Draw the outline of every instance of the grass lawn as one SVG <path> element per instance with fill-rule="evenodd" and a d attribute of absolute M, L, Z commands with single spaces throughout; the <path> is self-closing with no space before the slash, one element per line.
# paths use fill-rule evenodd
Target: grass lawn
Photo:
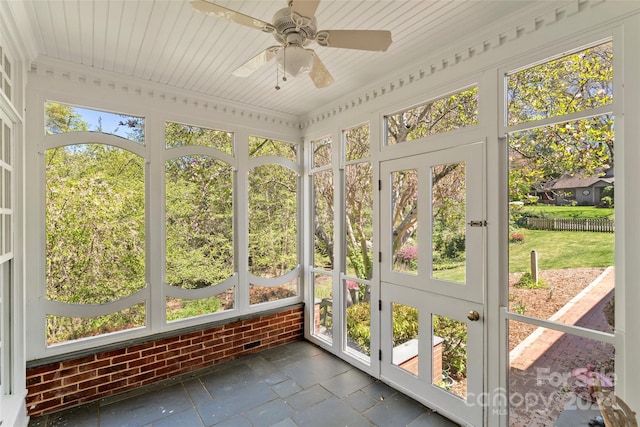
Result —
<path fill-rule="evenodd" d="M 524 241 L 520 243 L 510 243 L 509 248 L 509 272 L 525 272 L 530 270 L 530 254 L 532 250 L 536 250 L 538 254 L 538 265 L 540 270 L 580 267 L 606 267 L 614 264 L 614 233 L 559 231 L 549 231 L 520 229 L 516 231 L 524 235 Z"/>
<path fill-rule="evenodd" d="M 523 212 L 532 213 L 541 217 L 556 218 L 603 218 L 614 219 L 614 208 L 602 208 L 590 206 L 564 206 L 542 205 L 536 205 L 534 206 L 526 206 L 521 208 Z"/>

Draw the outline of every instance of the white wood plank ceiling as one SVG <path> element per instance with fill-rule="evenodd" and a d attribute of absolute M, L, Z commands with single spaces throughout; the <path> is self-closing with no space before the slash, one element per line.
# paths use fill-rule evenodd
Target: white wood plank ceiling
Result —
<path fill-rule="evenodd" d="M 383 29 L 392 31 L 393 44 L 386 52 L 372 52 L 321 47 L 316 44 L 311 45 L 334 77 L 336 83 L 324 89 L 317 89 L 306 75 L 280 84 L 282 90 L 276 91 L 276 65 L 271 62 L 246 79 L 233 76 L 232 71 L 265 48 L 277 43 L 270 34 L 232 23 L 193 10 L 188 0 L 25 0 L 24 5 L 41 55 L 212 96 L 274 111 L 296 115 L 302 115 L 366 86 L 380 82 L 438 52 L 446 52 L 446 46 L 457 45 L 477 31 L 485 36 L 498 35 L 499 24 L 540 7 L 540 2 L 516 1 L 391 1 L 387 0 L 345 1 L 321 0 L 316 15 L 319 29 Z M 221 5 L 270 23 L 275 12 L 286 5 L 286 1 L 211 0 Z M 548 10 L 554 2 L 541 2 Z M 487 34 L 492 28 L 495 34 Z"/>

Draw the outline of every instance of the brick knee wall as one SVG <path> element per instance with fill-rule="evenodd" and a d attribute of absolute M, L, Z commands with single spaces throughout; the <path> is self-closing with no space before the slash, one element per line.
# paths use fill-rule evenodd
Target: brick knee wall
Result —
<path fill-rule="evenodd" d="M 39 366 L 27 368 L 26 379 L 28 393 L 26 399 L 27 409 L 29 416 L 36 416 L 68 408 L 145 385 L 289 342 L 303 339 L 303 307 L 296 307 L 275 313 L 237 321 L 223 325 L 126 347 Z"/>

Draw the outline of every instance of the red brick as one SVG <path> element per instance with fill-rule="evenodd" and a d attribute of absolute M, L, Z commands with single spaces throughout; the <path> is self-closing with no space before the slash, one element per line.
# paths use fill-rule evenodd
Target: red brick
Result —
<path fill-rule="evenodd" d="M 108 383 L 98 387 L 98 393 L 107 392 L 111 395 L 117 389 L 123 388 L 127 386 L 127 379 L 123 379 L 118 381 Z"/>
<path fill-rule="evenodd" d="M 128 386 L 129 385 L 140 383 L 143 381 L 154 377 L 154 373 L 151 371 L 142 373 L 139 374 L 131 377 L 127 379 Z"/>
<path fill-rule="evenodd" d="M 90 372 L 84 372 L 80 374 L 70 376 L 63 378 L 63 384 L 66 385 L 70 384 L 79 383 L 87 380 L 96 377 L 96 372 L 92 371 Z"/>
<path fill-rule="evenodd" d="M 127 369 L 127 364 L 125 363 L 121 363 L 121 364 L 106 366 L 108 367 L 101 368 L 97 370 L 97 375 L 100 376 L 107 375 L 122 370 Z"/>
<path fill-rule="evenodd" d="M 156 355 L 156 354 L 165 352 L 167 349 L 166 345 L 162 346 L 159 346 L 147 349 L 141 352 L 142 357 L 148 356 L 151 355 Z"/>
<path fill-rule="evenodd" d="M 140 368 L 131 368 L 126 370 L 115 373 L 111 375 L 111 381 L 115 381 L 119 380 L 123 378 L 127 378 L 138 374 L 140 373 Z"/>
<path fill-rule="evenodd" d="M 49 364 L 31 368 L 30 367 L 27 371 L 27 376 L 34 376 L 39 375 L 45 373 L 49 373 L 53 371 L 56 371 L 60 369 L 61 364 L 62 363 L 58 362 L 57 363 Z"/>
<path fill-rule="evenodd" d="M 91 362 L 95 360 L 95 355 L 91 355 L 80 358 L 73 359 L 61 362 L 62 363 L 61 368 L 73 367 L 71 366 L 76 367 L 76 366 Z"/>
<path fill-rule="evenodd" d="M 118 349 L 106 352 L 98 353 L 96 356 L 97 359 L 109 359 L 126 353 L 127 349 L 123 348 L 124 349 Z"/>
<path fill-rule="evenodd" d="M 135 352 L 133 353 L 128 353 L 112 358 L 112 362 L 113 364 L 117 364 L 129 361 L 140 358 L 140 352 Z"/>
<path fill-rule="evenodd" d="M 47 400 L 50 399 L 55 398 L 69 394 L 74 393 L 78 390 L 77 384 L 73 384 L 68 386 L 50 390 L 42 393 L 43 400 Z"/>
<path fill-rule="evenodd" d="M 157 361 L 157 362 L 147 365 L 141 367 L 141 372 L 143 372 L 154 371 L 163 367 L 166 366 L 166 361 Z"/>
<path fill-rule="evenodd" d="M 83 372 L 92 370 L 96 370 L 103 367 L 110 365 L 110 360 L 108 359 L 102 359 L 96 361 L 78 366 L 78 370 L 79 372 Z"/>
<path fill-rule="evenodd" d="M 95 387 L 99 386 L 109 381 L 109 377 L 96 377 L 86 381 L 77 384 L 80 390 L 86 390 L 95 389 Z"/>
<path fill-rule="evenodd" d="M 128 364 L 130 368 L 147 365 L 153 363 L 155 360 L 155 356 L 148 356 L 146 357 L 131 361 Z"/>

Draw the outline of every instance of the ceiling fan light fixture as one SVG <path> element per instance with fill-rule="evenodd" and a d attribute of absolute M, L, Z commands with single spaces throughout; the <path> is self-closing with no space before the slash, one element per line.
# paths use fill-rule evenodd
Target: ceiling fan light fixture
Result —
<path fill-rule="evenodd" d="M 279 70 L 286 75 L 292 78 L 294 78 L 300 75 L 306 74 L 311 70 L 313 63 L 313 54 L 303 47 L 296 45 L 289 45 L 279 51 L 276 56 L 277 65 Z"/>

